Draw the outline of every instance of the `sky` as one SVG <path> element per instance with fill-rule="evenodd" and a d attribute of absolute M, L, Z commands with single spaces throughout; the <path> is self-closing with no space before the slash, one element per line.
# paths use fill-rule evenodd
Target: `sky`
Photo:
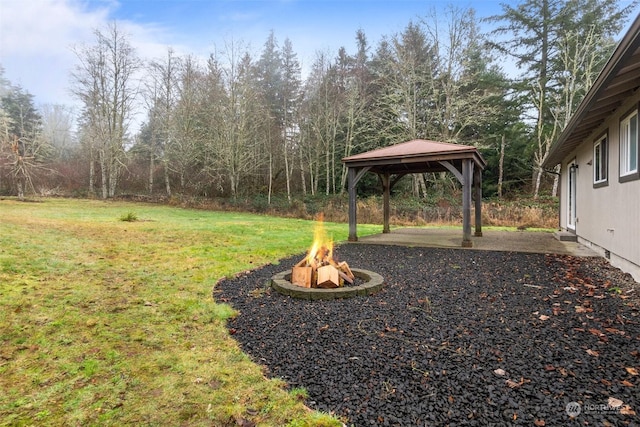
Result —
<path fill-rule="evenodd" d="M 221 50 L 228 41 L 244 43 L 257 58 L 271 30 L 280 44 L 289 37 L 303 69 L 309 69 L 317 51 L 335 53 L 343 45 L 350 53 L 355 51 L 355 35 L 358 28 L 364 31 L 371 46 L 375 46 L 383 35 L 390 36 L 403 30 L 410 21 L 416 21 L 426 16 L 433 7 L 441 9 L 450 3 L 462 7 L 474 7 L 480 17 L 500 12 L 499 0 L 452 1 L 439 0 L 148 0 L 0 0 L 0 65 L 4 70 L 4 77 L 33 95 L 36 105 L 49 104 L 72 105 L 76 103 L 70 92 L 70 74 L 79 60 L 73 50 L 85 45 L 91 45 L 95 43 L 94 30 L 104 30 L 109 23 L 116 21 L 129 37 L 131 43 L 143 59 L 165 58 L 168 47 L 172 47 L 178 54 L 193 54 L 205 58 L 216 49 Z"/>
<path fill-rule="evenodd" d="M 370 46 L 375 47 L 382 37 L 400 33 L 410 21 L 417 22 L 435 10 L 441 16 L 448 5 L 463 8 L 474 7 L 479 18 L 499 14 L 502 10 L 501 3 L 509 0 L 230 0 L 0 0 L 0 65 L 4 70 L 4 77 L 33 95 L 36 105 L 51 104 L 77 105 L 70 92 L 70 74 L 79 60 L 73 50 L 85 45 L 92 45 L 95 41 L 94 30 L 105 30 L 108 24 L 116 21 L 142 59 L 157 59 L 165 57 L 169 46 L 178 54 L 192 54 L 204 58 L 230 41 L 246 44 L 251 52 L 258 56 L 271 30 L 281 45 L 289 37 L 303 69 L 309 68 L 318 50 L 335 54 L 342 45 L 351 53 L 355 53 L 355 35 L 358 28 L 363 30 Z"/>

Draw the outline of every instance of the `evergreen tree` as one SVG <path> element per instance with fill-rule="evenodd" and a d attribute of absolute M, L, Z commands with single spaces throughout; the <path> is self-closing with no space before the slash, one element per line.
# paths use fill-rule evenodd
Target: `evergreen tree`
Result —
<path fill-rule="evenodd" d="M 531 143 L 533 154 L 532 160 L 534 173 L 533 189 L 534 197 L 538 197 L 543 174 L 542 165 L 552 146 L 593 80 L 604 64 L 603 59 L 607 57 L 612 48 L 611 38 L 619 32 L 626 17 L 636 6 L 636 2 L 620 9 L 618 0 L 526 0 L 516 6 L 503 4 L 503 13 L 488 20 L 501 23 L 495 31 L 495 35 L 506 35 L 509 39 L 499 44 L 494 42 L 494 47 L 506 55 L 512 56 L 521 71 L 517 84 L 518 90 L 526 95 L 528 106 L 524 111 L 533 111 L 533 116 L 523 118 L 534 125 L 534 131 Z"/>
<path fill-rule="evenodd" d="M 282 104 L 283 153 L 286 183 L 287 196 L 290 203 L 292 190 L 291 181 L 294 164 L 299 138 L 299 128 L 296 120 L 298 116 L 297 111 L 299 106 L 301 81 L 300 79 L 301 71 L 299 62 L 293 48 L 291 41 L 287 38 L 284 43 L 281 54 L 282 66 L 282 70 L 281 74 L 282 80 L 281 94 Z"/>

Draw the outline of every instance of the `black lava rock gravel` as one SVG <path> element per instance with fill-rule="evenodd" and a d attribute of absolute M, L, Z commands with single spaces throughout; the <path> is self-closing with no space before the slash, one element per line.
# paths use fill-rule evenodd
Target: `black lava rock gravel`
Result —
<path fill-rule="evenodd" d="M 218 283 L 213 293 L 217 302 L 227 302 L 240 312 L 227 326 L 246 353 L 266 368 L 269 376 L 282 378 L 292 387 L 304 387 L 308 392 L 307 406 L 339 416 L 348 426 L 505 425 L 552 426 L 573 425 L 640 425 L 640 336 L 640 315 L 637 301 L 626 292 L 633 281 L 601 259 L 538 254 L 346 244 L 335 249 L 336 257 L 354 267 L 376 271 L 386 279 L 383 289 L 375 295 L 341 300 L 311 301 L 292 299 L 265 287 L 273 274 L 291 268 L 304 253 Z M 574 401 L 580 412 L 568 410 L 566 406 Z"/>

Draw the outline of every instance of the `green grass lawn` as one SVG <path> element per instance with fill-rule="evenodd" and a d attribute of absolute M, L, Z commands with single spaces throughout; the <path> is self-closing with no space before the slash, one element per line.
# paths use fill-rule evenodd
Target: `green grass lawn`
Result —
<path fill-rule="evenodd" d="M 314 222 L 237 213 L 225 213 L 140 204 L 83 200 L 47 199 L 35 202 L 0 200 L 0 421 L 1 425 L 198 425 L 233 426 L 249 419 L 261 426 L 341 425 L 331 416 L 309 411 L 303 404 L 304 389 L 287 391 L 282 380 L 266 379 L 260 367 L 243 354 L 225 329 L 225 320 L 235 314 L 231 307 L 214 302 L 211 292 L 217 280 L 307 250 L 313 238 Z M 326 230 L 338 242 L 347 239 L 348 225 L 327 223 Z M 360 236 L 380 232 L 380 226 L 358 225 Z"/>

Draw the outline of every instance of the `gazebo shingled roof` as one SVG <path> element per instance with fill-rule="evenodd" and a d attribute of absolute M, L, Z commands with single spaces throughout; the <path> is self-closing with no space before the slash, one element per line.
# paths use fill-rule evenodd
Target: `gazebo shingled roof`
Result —
<path fill-rule="evenodd" d="M 487 164 L 475 147 L 471 146 L 416 139 L 406 142 L 346 157 L 341 160 L 348 167 L 349 209 L 349 241 L 357 241 L 357 220 L 356 187 L 357 183 L 364 173 L 371 172 L 378 174 L 382 181 L 384 201 L 384 220 L 383 233 L 390 233 L 389 222 L 389 204 L 390 190 L 403 175 L 414 173 L 437 172 L 449 171 L 453 173 L 463 186 L 463 237 L 462 246 L 467 247 L 472 246 L 471 238 L 470 211 L 472 192 L 472 184 L 475 191 L 475 236 L 481 236 L 481 172 Z M 397 175 L 392 181 L 390 175 Z"/>
<path fill-rule="evenodd" d="M 438 162 L 443 161 L 452 161 L 458 163 L 463 159 L 472 159 L 479 167 L 484 168 L 486 163 L 475 147 L 471 146 L 417 139 L 346 157 L 341 160 L 348 166 L 371 166 L 371 172 L 378 173 L 388 172 L 393 174 L 398 173 L 413 173 L 446 171 L 449 170 Z"/>

